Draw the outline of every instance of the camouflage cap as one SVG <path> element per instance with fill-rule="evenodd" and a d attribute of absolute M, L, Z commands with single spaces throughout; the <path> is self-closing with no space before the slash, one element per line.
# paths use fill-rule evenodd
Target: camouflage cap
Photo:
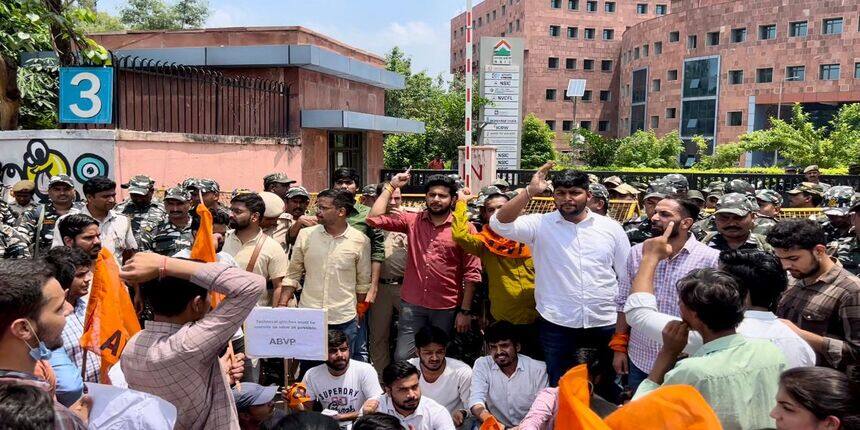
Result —
<path fill-rule="evenodd" d="M 235 188 L 231 193 L 231 199 L 239 195 L 243 194 L 247 194 L 254 193 L 254 191 L 247 188 Z"/>
<path fill-rule="evenodd" d="M 182 202 L 186 202 L 190 200 L 190 197 L 188 193 L 185 188 L 178 186 L 166 189 L 163 200 L 176 200 Z"/>
<path fill-rule="evenodd" d="M 636 189 L 641 193 L 646 192 L 648 188 L 648 185 L 644 183 L 640 182 L 629 182 L 629 186 L 630 185 Z"/>
<path fill-rule="evenodd" d="M 303 187 L 299 186 L 300 187 L 293 187 L 288 190 L 286 194 L 287 199 L 298 197 L 302 197 L 310 199 L 310 195 L 307 190 Z"/>
<path fill-rule="evenodd" d="M 510 183 L 506 180 L 503 178 L 498 178 L 493 181 L 492 185 L 497 186 L 506 187 L 510 187 Z"/>
<path fill-rule="evenodd" d="M 368 184 L 361 189 L 361 194 L 365 196 L 373 197 L 377 197 L 377 184 Z"/>
<path fill-rule="evenodd" d="M 798 194 L 803 192 L 823 196 L 824 192 L 823 187 L 819 184 L 814 183 L 810 182 L 802 182 L 793 189 L 788 191 L 789 194 Z"/>
<path fill-rule="evenodd" d="M 723 181 L 711 181 L 702 191 L 709 194 L 717 194 L 721 195 L 724 194 L 724 190 L 725 184 Z"/>
<path fill-rule="evenodd" d="M 808 173 L 814 171 L 820 171 L 819 166 L 814 164 L 808 166 L 803 169 L 803 174 Z"/>
<path fill-rule="evenodd" d="M 850 212 L 856 212 L 860 211 L 860 193 L 855 193 L 852 199 L 849 209 Z"/>
<path fill-rule="evenodd" d="M 698 190 L 688 190 L 687 194 L 687 198 L 691 200 L 698 200 L 704 203 L 705 199 L 705 198 L 702 192 Z"/>
<path fill-rule="evenodd" d="M 587 175 L 589 179 L 590 183 L 594 184 L 595 183 L 599 183 L 600 181 L 598 177 L 595 174 L 589 173 Z"/>
<path fill-rule="evenodd" d="M 783 199 L 781 195 L 777 192 L 773 190 L 767 189 L 757 190 L 755 197 L 759 200 L 779 206 L 783 206 Z"/>
<path fill-rule="evenodd" d="M 197 186 L 198 180 L 199 179 L 191 177 L 186 179 L 182 182 L 180 186 L 185 189 L 197 189 L 198 185 Z"/>
<path fill-rule="evenodd" d="M 220 192 L 220 188 L 218 183 L 214 179 L 202 178 L 197 180 L 197 189 L 203 193 L 212 192 Z"/>
<path fill-rule="evenodd" d="M 822 205 L 825 209 L 824 210 L 825 215 L 840 216 L 845 216 L 850 212 L 851 204 L 855 194 L 854 189 L 849 186 L 833 186 L 824 193 L 824 197 Z"/>
<path fill-rule="evenodd" d="M 51 177 L 48 184 L 49 188 L 56 184 L 65 184 L 71 187 L 75 186 L 73 179 L 67 175 L 62 174 L 56 175 Z"/>
<path fill-rule="evenodd" d="M 622 183 L 610 191 L 618 193 L 624 195 L 636 196 L 636 195 L 640 194 L 640 190 L 627 183 Z"/>
<path fill-rule="evenodd" d="M 749 196 L 755 196 L 755 190 L 753 186 L 748 182 L 744 180 L 740 179 L 734 179 L 726 183 L 724 187 L 724 191 L 726 194 L 733 193 L 738 193 L 743 194 Z"/>
<path fill-rule="evenodd" d="M 601 182 L 608 187 L 609 186 L 616 187 L 622 184 L 623 184 L 623 182 L 619 176 L 614 175 L 606 178 Z"/>
<path fill-rule="evenodd" d="M 665 178 L 660 178 L 650 183 L 646 192 L 645 199 L 651 198 L 653 197 L 664 198 L 671 194 L 677 193 L 677 190 L 673 184 L 665 180 Z"/>
<path fill-rule="evenodd" d="M 488 196 L 494 194 L 502 194 L 502 192 L 498 187 L 494 185 L 489 186 L 482 187 L 479 194 L 479 196 Z"/>
<path fill-rule="evenodd" d="M 147 194 L 154 189 L 155 181 L 151 178 L 145 175 L 134 175 L 126 184 L 122 184 L 122 189 L 128 189 L 130 194 L 146 195 Z"/>
<path fill-rule="evenodd" d="M 270 183 L 276 183 L 289 184 L 296 183 L 297 181 L 290 179 L 286 174 L 282 173 L 271 173 L 263 177 L 264 185 L 268 185 Z"/>
<path fill-rule="evenodd" d="M 592 193 L 593 197 L 600 198 L 608 201 L 609 197 L 609 193 L 607 188 L 603 185 L 598 183 L 591 183 L 589 186 L 589 191 Z"/>
<path fill-rule="evenodd" d="M 715 214 L 726 213 L 742 216 L 746 216 L 750 213 L 756 211 L 750 200 L 746 195 L 739 193 L 729 193 L 720 197 L 720 198 L 716 204 Z"/>
<path fill-rule="evenodd" d="M 676 190 L 689 190 L 689 183 L 687 178 L 683 174 L 679 174 L 675 173 L 676 174 L 669 174 L 663 177 L 664 180 L 668 182 L 674 186 Z"/>

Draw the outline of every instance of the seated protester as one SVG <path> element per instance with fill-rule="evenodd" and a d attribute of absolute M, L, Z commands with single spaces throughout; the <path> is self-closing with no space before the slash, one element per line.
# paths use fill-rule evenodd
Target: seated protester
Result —
<path fill-rule="evenodd" d="M 481 423 L 492 417 L 506 427 L 517 426 L 527 413 L 537 393 L 548 385 L 546 364 L 519 353 L 520 345 L 513 324 L 500 320 L 487 328 L 485 336 L 489 351 L 489 355 L 479 358 L 474 364 L 469 406 L 472 413 Z"/>
<path fill-rule="evenodd" d="M 173 404 L 177 409 L 176 429 L 239 428 L 239 421 L 227 378 L 221 366 L 219 355 L 251 311 L 265 288 L 265 281 L 261 276 L 217 263 L 203 263 L 166 257 L 146 252 L 136 254 L 122 269 L 120 274 L 125 282 L 140 283 L 144 298 L 152 305 L 154 321 L 146 321 L 145 328 L 133 336 L 126 345 L 120 364 L 129 388 L 155 395 Z M 216 308 L 210 312 L 209 290 L 226 296 Z"/>
<path fill-rule="evenodd" d="M 634 400 L 664 385 L 686 384 L 696 388 L 712 408 L 725 429 L 756 429 L 773 427 L 773 420 L 767 415 L 774 405 L 777 388 L 775 381 L 786 366 L 784 354 L 770 342 L 745 338 L 735 332 L 743 317 L 743 295 L 734 278 L 723 271 L 706 268 L 693 271 L 678 282 L 678 286 L 682 321 L 669 321 L 663 330 L 663 344 L 648 378 L 637 389 Z M 673 252 L 667 241 L 671 226 L 663 235 L 646 242 L 639 273 L 634 281 L 633 291 L 637 293 L 639 284 L 650 282 L 659 259 L 668 257 Z M 702 334 L 704 344 L 688 358 L 678 361 L 678 357 L 687 345 L 690 329 Z"/>
<path fill-rule="evenodd" d="M 860 428 L 860 392 L 855 381 L 851 381 L 848 375 L 830 368 L 820 367 L 804 367 L 786 370 L 780 377 L 777 403 L 770 415 L 776 420 L 776 429 L 781 430 L 798 430 L 817 429 L 844 430 Z"/>
<path fill-rule="evenodd" d="M 54 403 L 49 394 L 43 390 L 34 386 L 15 384 L 0 383 L 0 421 L 3 429 L 28 430 L 40 430 L 54 428 L 55 418 Z"/>
<path fill-rule="evenodd" d="M 419 368 L 421 374 L 419 380 L 422 395 L 435 401 L 447 409 L 457 427 L 461 426 L 469 415 L 465 405 L 469 403 L 472 370 L 468 365 L 454 358 L 446 357 L 446 350 L 450 340 L 444 330 L 434 326 L 425 326 L 416 333 L 415 341 L 418 357 L 410 359 L 409 363 Z"/>
<path fill-rule="evenodd" d="M 375 412 L 361 416 L 353 425 L 352 430 L 404 430 L 404 428 L 396 417 L 383 413 Z"/>
<path fill-rule="evenodd" d="M 390 364 L 383 370 L 382 377 L 386 392 L 378 398 L 378 411 L 396 417 L 402 426 L 411 430 L 455 430 L 451 416 L 444 407 L 432 399 L 422 395 L 419 380 L 420 374 L 417 368 L 406 361 L 397 361 Z M 367 406 L 363 409 L 368 410 Z"/>
<path fill-rule="evenodd" d="M 378 382 L 378 376 L 372 365 L 359 361 L 350 359 L 351 355 L 350 347 L 346 334 L 339 330 L 329 330 L 328 339 L 328 358 L 325 363 L 312 368 L 307 371 L 302 382 L 306 384 L 308 397 L 325 409 L 337 412 L 335 419 L 340 422 L 341 428 L 346 428 L 358 417 L 362 405 L 369 399 L 381 395 L 383 391 Z M 312 405 L 308 404 L 306 408 L 310 410 Z"/>
<path fill-rule="evenodd" d="M 63 342 L 61 334 L 65 323 L 65 318 L 71 311 L 71 306 L 65 301 L 63 291 L 43 262 L 39 260 L 0 261 L 0 385 L 14 385 L 35 387 L 47 393 L 50 389 L 49 384 L 35 376 L 37 363 L 50 359 L 52 349 L 62 348 Z M 69 409 L 57 402 L 53 402 L 54 416 L 54 429 L 87 429 L 88 407 L 81 409 L 82 404 L 91 404 L 91 399 L 85 396 Z M 5 408 L 8 403 L 4 400 L 0 405 L 0 409 Z M 4 417 L 0 423 L 9 423 Z"/>
<path fill-rule="evenodd" d="M 286 414 L 283 409 L 275 407 L 274 399 L 278 391 L 278 386 L 271 386 L 265 387 L 255 383 L 247 382 L 233 388 L 233 394 L 238 414 L 240 430 L 256 430 L 273 425 L 282 419 Z"/>
<path fill-rule="evenodd" d="M 806 342 L 773 314 L 780 297 L 785 290 L 787 283 L 787 277 L 778 260 L 772 253 L 750 249 L 724 251 L 719 258 L 719 268 L 735 278 L 745 303 L 744 317 L 737 329 L 738 333 L 749 339 L 757 339 L 768 340 L 783 352 L 789 368 L 815 365 L 815 353 Z M 663 330 L 668 322 L 680 320 L 678 317 L 658 312 L 652 279 L 657 268 L 641 266 L 625 308 L 628 323 L 650 340 L 661 343 Z M 691 355 L 702 346 L 703 341 L 700 333 L 691 332 L 684 352 Z M 652 259 L 655 249 L 652 245 L 646 249 Z M 649 239 L 658 242 L 659 238 Z"/>

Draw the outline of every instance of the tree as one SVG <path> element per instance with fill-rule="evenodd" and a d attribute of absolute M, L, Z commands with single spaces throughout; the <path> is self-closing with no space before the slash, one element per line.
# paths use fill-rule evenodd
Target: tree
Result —
<path fill-rule="evenodd" d="M 521 158 L 520 167 L 523 169 L 536 169 L 548 161 L 557 159 L 557 155 L 553 143 L 555 134 L 548 126 L 545 122 L 540 120 L 533 114 L 528 114 L 524 120 L 521 138 Z"/>
<path fill-rule="evenodd" d="M 180 0 L 172 7 L 175 22 L 180 29 L 197 28 L 201 28 L 210 14 L 208 3 L 204 0 Z"/>
<path fill-rule="evenodd" d="M 648 168 L 679 168 L 679 157 L 684 148 L 683 143 L 676 131 L 671 132 L 660 138 L 651 130 L 645 131 L 639 130 L 630 136 L 620 139 L 614 162 L 616 166 Z"/>
<path fill-rule="evenodd" d="M 209 15 L 208 3 L 204 0 L 179 0 L 173 7 L 161 0 L 129 0 L 126 5 L 120 12 L 119 21 L 129 28 L 137 30 L 174 30 L 201 27 Z"/>
<path fill-rule="evenodd" d="M 594 167 L 601 166 L 610 166 L 614 164 L 615 156 L 619 144 L 617 140 L 605 137 L 586 129 L 578 128 L 571 136 L 571 148 L 575 151 L 579 153 L 579 157 L 586 165 Z M 577 135 L 582 136 L 581 141 L 576 139 Z"/>

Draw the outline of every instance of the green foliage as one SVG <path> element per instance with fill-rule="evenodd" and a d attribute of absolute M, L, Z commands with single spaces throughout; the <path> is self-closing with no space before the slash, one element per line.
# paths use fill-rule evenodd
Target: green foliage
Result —
<path fill-rule="evenodd" d="M 613 165 L 618 147 L 618 142 L 614 139 L 608 138 L 585 129 L 579 128 L 571 136 L 571 148 L 579 154 L 579 157 L 586 165 L 605 166 Z M 576 138 L 581 135 L 581 139 Z"/>
<path fill-rule="evenodd" d="M 204 0 L 179 0 L 176 4 L 171 6 L 162 0 L 128 0 L 127 4 L 120 12 L 119 19 L 122 24 L 134 30 L 175 30 L 201 27 L 210 13 L 208 3 Z"/>
<path fill-rule="evenodd" d="M 521 169 L 536 169 L 548 161 L 557 159 L 557 155 L 553 143 L 556 134 L 551 130 L 545 122 L 539 119 L 533 114 L 528 114 L 523 122 L 523 127 L 521 139 Z"/>
<path fill-rule="evenodd" d="M 26 66 L 18 68 L 18 82 L 22 97 L 22 103 L 20 112 L 19 125 L 22 129 L 41 129 L 56 128 L 58 122 L 57 113 L 58 89 L 58 69 L 55 62 L 47 59 L 30 61 Z"/>
<path fill-rule="evenodd" d="M 618 149 L 615 155 L 614 165 L 630 167 L 669 168 L 679 167 L 679 157 L 684 148 L 683 144 L 676 130 L 658 138 L 652 130 L 644 131 L 640 130 L 632 135 L 618 140 Z"/>
<path fill-rule="evenodd" d="M 81 30 L 88 34 L 110 32 L 123 30 L 125 27 L 119 19 L 105 12 L 89 9 L 93 14 L 93 18 L 92 22 L 82 24 Z"/>

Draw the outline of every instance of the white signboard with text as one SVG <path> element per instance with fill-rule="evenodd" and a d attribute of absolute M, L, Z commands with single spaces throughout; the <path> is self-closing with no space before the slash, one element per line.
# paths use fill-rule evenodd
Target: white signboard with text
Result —
<path fill-rule="evenodd" d="M 482 37 L 480 41 L 481 47 L 481 69 L 479 74 L 481 81 L 480 94 L 490 102 L 480 112 L 480 121 L 483 125 L 479 141 L 481 145 L 496 147 L 497 168 L 508 169 L 519 169 L 521 151 L 520 140 L 521 133 L 520 126 L 521 119 L 522 87 L 523 39 L 516 38 Z"/>
<path fill-rule="evenodd" d="M 322 309 L 255 307 L 248 317 L 245 322 L 245 338 L 246 352 L 250 357 L 259 358 L 292 358 L 310 360 L 326 360 L 328 351 L 327 340 L 328 328 L 326 311 Z"/>

